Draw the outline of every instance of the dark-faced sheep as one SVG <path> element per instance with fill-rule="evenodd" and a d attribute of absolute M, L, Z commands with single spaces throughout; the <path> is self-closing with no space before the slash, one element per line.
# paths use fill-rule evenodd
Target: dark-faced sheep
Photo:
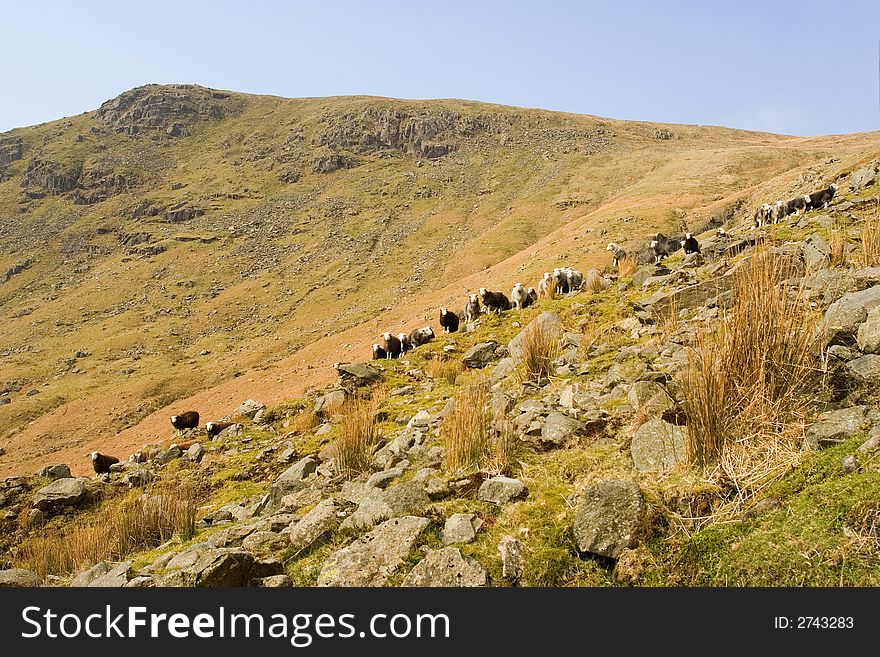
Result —
<path fill-rule="evenodd" d="M 528 307 L 528 306 L 532 305 L 538 301 L 538 294 L 534 287 L 529 287 L 527 291 L 528 297 L 527 302 L 524 307 Z"/>
<path fill-rule="evenodd" d="M 196 411 L 187 411 L 178 415 L 171 416 L 170 420 L 177 433 L 179 433 L 183 430 L 197 428 L 199 423 L 199 413 Z"/>
<path fill-rule="evenodd" d="M 668 237 L 659 232 L 650 242 L 650 246 L 655 258 L 655 263 L 659 264 L 663 259 L 671 255 L 681 248 L 681 240 Z"/>
<path fill-rule="evenodd" d="M 681 241 L 681 245 L 684 250 L 685 255 L 689 255 L 693 253 L 700 253 L 700 249 L 699 244 L 695 237 L 690 233 L 686 233 L 685 239 Z"/>
<path fill-rule="evenodd" d="M 464 310 L 465 321 L 469 323 L 473 322 L 477 320 L 481 311 L 481 310 L 478 294 L 470 294 Z"/>
<path fill-rule="evenodd" d="M 568 289 L 571 292 L 579 291 L 583 284 L 583 273 L 571 267 L 568 267 L 563 270 L 566 277 Z"/>
<path fill-rule="evenodd" d="M 433 329 L 429 326 L 424 326 L 426 327 L 417 328 L 409 333 L 408 340 L 411 345 L 411 348 L 417 347 L 427 343 L 434 339 L 435 335 Z"/>
<path fill-rule="evenodd" d="M 445 333 L 453 333 L 458 331 L 460 322 L 459 316 L 455 313 L 450 311 L 445 307 L 440 307 L 440 315 L 439 322 Z"/>
<path fill-rule="evenodd" d="M 840 187 L 837 184 L 833 183 L 824 189 L 810 193 L 808 197 L 810 200 L 807 209 L 826 209 L 828 204 Z"/>
<path fill-rule="evenodd" d="M 568 278 L 565 272 L 562 268 L 555 268 L 553 271 L 553 277 L 556 282 L 556 293 L 561 294 L 567 294 L 569 291 L 569 287 Z"/>
<path fill-rule="evenodd" d="M 101 454 L 94 450 L 90 455 L 94 471 L 97 474 L 104 474 L 110 472 L 110 467 L 114 464 L 119 463 L 119 459 L 115 457 Z"/>
<path fill-rule="evenodd" d="M 627 256 L 626 252 L 619 244 L 611 242 L 607 245 L 606 250 L 612 253 L 613 259 L 613 263 L 615 267 L 619 267 L 620 260 L 621 260 Z"/>
<path fill-rule="evenodd" d="M 212 440 L 224 430 L 229 427 L 234 425 L 236 423 L 229 422 L 210 421 L 206 423 L 206 431 L 208 439 Z"/>
<path fill-rule="evenodd" d="M 798 196 L 785 202 L 785 212 L 786 216 L 791 215 L 798 216 L 802 211 L 806 211 L 807 206 L 810 201 L 810 197 L 805 195 L 803 196 Z"/>
<path fill-rule="evenodd" d="M 386 352 L 386 358 L 388 359 L 399 358 L 402 352 L 402 346 L 399 338 L 393 335 L 389 332 L 387 332 L 382 335 L 384 342 L 384 348 Z"/>
<path fill-rule="evenodd" d="M 511 306 L 509 298 L 502 292 L 494 291 L 490 291 L 485 288 L 480 288 L 479 293 L 482 303 L 486 308 L 488 312 L 495 312 L 499 314 L 504 311 L 510 310 Z"/>
<path fill-rule="evenodd" d="M 388 357 L 387 351 L 379 344 L 377 343 L 372 345 L 372 360 L 378 360 L 387 359 Z"/>
<path fill-rule="evenodd" d="M 771 210 L 771 205 L 765 203 L 756 210 L 753 218 L 754 228 L 759 228 L 763 226 L 768 222 Z"/>

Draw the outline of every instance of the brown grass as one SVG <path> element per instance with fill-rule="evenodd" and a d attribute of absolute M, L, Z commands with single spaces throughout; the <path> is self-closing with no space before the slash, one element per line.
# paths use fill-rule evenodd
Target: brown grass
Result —
<path fill-rule="evenodd" d="M 583 284 L 583 289 L 591 294 L 597 294 L 601 292 L 605 289 L 605 282 L 602 276 L 596 270 L 591 270 L 586 277 Z"/>
<path fill-rule="evenodd" d="M 633 256 L 628 256 L 619 260 L 618 269 L 619 278 L 631 278 L 639 268 L 639 263 L 637 258 Z"/>
<path fill-rule="evenodd" d="M 464 365 L 458 360 L 445 359 L 439 355 L 435 355 L 428 363 L 427 370 L 430 377 L 436 380 L 445 380 L 451 385 L 455 385 L 459 375 L 464 371 Z"/>
<path fill-rule="evenodd" d="M 183 540 L 191 539 L 195 530 L 195 506 L 192 491 L 182 486 L 152 494 L 143 494 L 136 497 L 128 497 L 115 507 L 105 506 L 98 515 L 87 520 L 78 520 L 62 533 L 58 529 L 47 530 L 22 544 L 18 557 L 21 566 L 33 570 L 43 577 L 49 574 L 65 575 L 87 568 L 101 561 L 117 561 L 136 551 L 154 548 L 176 536 Z"/>
<path fill-rule="evenodd" d="M 289 422 L 287 430 L 291 433 L 300 434 L 306 433 L 318 427 L 322 423 L 312 410 L 308 409 L 304 409 L 292 417 Z"/>
<path fill-rule="evenodd" d="M 336 472 L 346 478 L 351 478 L 370 469 L 372 451 L 382 436 L 376 421 L 376 412 L 384 397 L 383 393 L 376 393 L 370 398 L 355 398 L 347 400 L 342 408 L 340 427 L 341 434 L 335 443 L 334 454 Z"/>
<path fill-rule="evenodd" d="M 861 236 L 862 246 L 860 260 L 860 264 L 865 267 L 871 267 L 880 265 L 880 218 L 876 209 L 872 217 L 866 217 L 863 223 Z"/>
<path fill-rule="evenodd" d="M 831 267 L 842 267 L 846 265 L 848 253 L 848 245 L 846 233 L 842 230 L 835 232 L 831 239 L 829 246 L 830 247 L 829 262 Z"/>
<path fill-rule="evenodd" d="M 461 471 L 477 469 L 484 463 L 491 451 L 491 445 L 488 412 L 486 408 L 488 401 L 488 385 L 484 379 L 476 379 L 465 386 L 455 400 L 452 412 L 444 418 L 441 427 L 441 437 L 445 450 L 445 464 L 447 469 L 453 471 Z"/>
<path fill-rule="evenodd" d="M 713 324 L 699 335 L 685 375 L 683 404 L 689 430 L 688 456 L 692 463 L 707 468 L 714 468 L 736 487 L 743 498 L 783 472 L 798 456 L 802 413 L 805 405 L 820 388 L 821 374 L 813 329 L 814 321 L 800 290 L 790 291 L 778 284 L 793 276 L 790 263 L 762 249 L 756 252 L 735 276 L 733 305 Z"/>
<path fill-rule="evenodd" d="M 483 468 L 489 476 L 504 475 L 511 475 L 519 442 L 517 433 L 511 421 L 504 418 L 497 423 L 491 434 L 488 458 L 484 461 Z"/>
<path fill-rule="evenodd" d="M 534 322 L 526 329 L 521 346 L 522 353 L 520 359 L 518 370 L 520 378 L 524 381 L 539 381 L 549 376 L 553 371 L 553 362 L 559 355 L 561 351 L 560 338 L 543 324 L 539 322 Z"/>

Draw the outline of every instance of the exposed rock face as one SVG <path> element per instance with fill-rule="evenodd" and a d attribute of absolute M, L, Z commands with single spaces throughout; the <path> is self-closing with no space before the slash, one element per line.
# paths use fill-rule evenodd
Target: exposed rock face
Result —
<path fill-rule="evenodd" d="M 82 168 L 81 164 L 74 164 L 67 166 L 52 161 L 35 158 L 29 163 L 22 180 L 22 187 L 38 187 L 53 195 L 61 194 L 72 191 L 77 188 Z"/>
<path fill-rule="evenodd" d="M 498 344 L 490 341 L 476 344 L 463 356 L 462 361 L 468 368 L 475 369 L 481 369 L 485 367 L 496 358 L 495 354 Z"/>
<path fill-rule="evenodd" d="M 578 549 L 582 552 L 614 558 L 618 558 L 624 549 L 636 547 L 646 528 L 648 508 L 637 482 L 629 480 L 602 480 L 593 485 L 585 491 L 578 509 L 574 525 L 574 533 Z"/>
<path fill-rule="evenodd" d="M 195 550 L 177 555 L 166 566 L 171 571 L 159 580 L 160 586 L 220 587 L 247 586 L 255 579 L 283 574 L 283 565 L 277 561 L 262 561 L 245 551 L 233 549 L 214 549 Z"/>
<path fill-rule="evenodd" d="M 55 465 L 47 466 L 40 471 L 39 476 L 46 478 L 51 482 L 60 479 L 71 477 L 71 472 L 69 468 L 66 464 L 57 464 Z"/>
<path fill-rule="evenodd" d="M 338 510 L 335 503 L 332 499 L 325 499 L 317 505 L 304 516 L 292 528 L 289 534 L 289 539 L 295 549 L 305 549 L 337 527 L 339 523 Z"/>
<path fill-rule="evenodd" d="M 148 85 L 132 89 L 101 105 L 96 114 L 98 121 L 119 133 L 130 135 L 157 133 L 180 138 L 188 133 L 188 127 L 202 120 L 218 120 L 235 111 L 240 103 L 235 98 L 224 92 L 211 90 L 193 85 Z"/>
<path fill-rule="evenodd" d="M 251 419 L 261 410 L 265 409 L 265 405 L 258 401 L 249 399 L 240 405 L 231 413 L 231 417 L 237 417 L 242 416 Z"/>
<path fill-rule="evenodd" d="M 350 364 L 340 364 L 337 368 L 343 383 L 352 383 L 356 385 L 369 385 L 377 382 L 382 379 L 382 375 L 377 369 L 366 363 L 354 363 Z"/>
<path fill-rule="evenodd" d="M 561 319 L 558 314 L 550 312 L 543 312 L 514 337 L 509 343 L 508 348 L 510 354 L 514 361 L 518 361 L 522 359 L 523 353 L 523 344 L 529 331 L 534 330 L 538 326 L 549 337 L 561 340 L 564 332 Z"/>
<path fill-rule="evenodd" d="M 866 320 L 857 328 L 857 343 L 859 348 L 862 352 L 876 354 L 880 351 L 880 306 L 876 306 L 867 313 Z"/>
<path fill-rule="evenodd" d="M 63 478 L 55 481 L 37 491 L 33 497 L 33 506 L 45 512 L 51 512 L 66 506 L 75 506 L 85 500 L 87 493 L 83 481 L 76 478 Z"/>
<path fill-rule="evenodd" d="M 410 481 L 398 485 L 390 489 L 367 496 L 360 503 L 357 510 L 342 523 L 342 528 L 361 528 L 370 527 L 384 520 L 421 511 L 425 507 L 430 504 L 430 500 L 421 483 L 414 481 Z"/>
<path fill-rule="evenodd" d="M 458 548 L 448 547 L 430 551 L 426 556 L 406 577 L 403 581 L 403 587 L 466 587 L 485 586 L 487 581 L 487 573 L 484 567 L 474 559 L 463 556 Z"/>
<path fill-rule="evenodd" d="M 334 553 L 324 564 L 318 579 L 318 586 L 382 586 L 399 569 L 407 555 L 415 545 L 418 538 L 430 523 L 429 519 L 415 516 L 406 516 L 386 521 L 350 545 Z"/>
<path fill-rule="evenodd" d="M 10 280 L 14 276 L 30 268 L 34 261 L 33 259 L 29 258 L 19 263 L 17 263 L 8 268 L 4 274 L 0 275 L 0 283 L 4 283 Z"/>
<path fill-rule="evenodd" d="M 0 171 L 10 163 L 21 159 L 23 154 L 23 144 L 21 138 L 9 136 L 4 137 L 0 137 Z"/>
<path fill-rule="evenodd" d="M 442 540 L 445 545 L 469 543 L 475 539 L 477 532 L 482 524 L 481 520 L 471 513 L 455 513 L 447 519 L 441 536 Z"/>
<path fill-rule="evenodd" d="M 859 382 L 865 385 L 876 385 L 880 380 L 880 355 L 872 354 L 868 354 L 850 361 L 846 365 L 847 371 Z"/>
<path fill-rule="evenodd" d="M 658 471 L 663 472 L 671 470 L 681 463 L 685 463 L 687 456 L 687 428 L 674 425 L 657 418 L 647 422 L 638 429 L 633 437 L 631 445 L 631 454 L 636 468 L 642 472 Z"/>
<path fill-rule="evenodd" d="M 805 435 L 805 446 L 810 449 L 826 448 L 842 442 L 867 428 L 870 422 L 867 416 L 867 408 L 863 406 L 856 406 L 822 414 L 819 420 L 807 429 Z"/>
<path fill-rule="evenodd" d="M 869 311 L 880 304 L 880 284 L 864 290 L 847 294 L 836 301 L 827 309 L 819 330 L 824 340 L 830 343 L 850 345 L 855 341 L 855 334 L 860 324 L 866 321 Z"/>
<path fill-rule="evenodd" d="M 266 512 L 276 509 L 280 504 L 283 497 L 301 490 L 306 486 L 305 479 L 317 469 L 319 462 L 314 456 L 307 456 L 291 466 L 280 475 L 270 487 L 265 499 L 261 504 L 261 511 Z"/>

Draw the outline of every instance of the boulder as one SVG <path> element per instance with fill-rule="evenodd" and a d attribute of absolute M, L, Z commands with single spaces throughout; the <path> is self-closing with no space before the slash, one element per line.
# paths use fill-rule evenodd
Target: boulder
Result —
<path fill-rule="evenodd" d="M 418 563 L 403 580 L 402 587 L 470 587 L 485 586 L 487 581 L 487 573 L 485 568 L 474 559 L 463 556 L 458 548 L 447 547 L 429 551 L 423 560 Z"/>
<path fill-rule="evenodd" d="M 490 502 L 497 505 L 501 505 L 527 497 L 528 493 L 528 488 L 520 480 L 502 476 L 497 476 L 485 480 L 479 488 L 477 497 L 481 501 Z"/>
<path fill-rule="evenodd" d="M 627 395 L 630 404 L 635 411 L 644 413 L 651 417 L 659 417 L 666 413 L 675 409 L 676 405 L 669 395 L 664 386 L 652 381 L 637 381 L 630 386 Z"/>
<path fill-rule="evenodd" d="M 850 474 L 858 472 L 861 468 L 861 465 L 857 458 L 853 455 L 847 455 L 842 459 L 841 466 L 841 471 L 845 474 Z"/>
<path fill-rule="evenodd" d="M 306 486 L 305 480 L 310 475 L 315 472 L 319 464 L 318 458 L 310 455 L 305 457 L 289 467 L 281 474 L 269 488 L 268 493 L 258 507 L 259 513 L 267 513 L 277 509 L 284 496 L 297 492 Z"/>
<path fill-rule="evenodd" d="M 399 466 L 372 474 L 366 481 L 366 485 L 370 487 L 383 489 L 387 487 L 389 483 L 400 477 L 404 474 L 404 468 Z"/>
<path fill-rule="evenodd" d="M 880 304 L 870 310 L 867 314 L 865 321 L 858 326 L 856 335 L 858 347 L 862 352 L 874 354 L 880 353 Z"/>
<path fill-rule="evenodd" d="M 262 403 L 252 399 L 248 399 L 236 408 L 230 415 L 230 417 L 246 417 L 249 419 L 253 419 L 257 412 L 266 408 Z"/>
<path fill-rule="evenodd" d="M 496 358 L 495 354 L 498 343 L 489 341 L 476 344 L 463 355 L 462 361 L 466 367 L 473 369 L 481 369 L 485 367 Z"/>
<path fill-rule="evenodd" d="M 474 513 L 456 513 L 448 518 L 441 533 L 441 539 L 444 545 L 471 543 L 474 540 L 479 529 L 482 525 L 482 521 Z"/>
<path fill-rule="evenodd" d="M 498 551 L 501 557 L 502 563 L 502 577 L 512 583 L 519 583 L 523 578 L 525 567 L 524 548 L 520 540 L 512 536 L 507 535 L 500 540 L 498 546 Z"/>
<path fill-rule="evenodd" d="M 303 516 L 290 530 L 289 539 L 294 549 L 301 550 L 306 549 L 335 529 L 339 524 L 339 511 L 333 499 L 325 499 Z"/>
<path fill-rule="evenodd" d="M 805 289 L 810 291 L 814 295 L 820 297 L 824 303 L 830 303 L 848 293 L 857 291 L 862 287 L 855 277 L 846 272 L 827 268 L 803 277 L 802 282 Z"/>
<path fill-rule="evenodd" d="M 400 567 L 422 533 L 431 522 L 426 518 L 411 515 L 386 521 L 378 526 L 356 541 L 332 554 L 324 563 L 317 581 L 318 586 L 382 586 Z"/>
<path fill-rule="evenodd" d="M 393 487 L 385 491 L 379 491 L 364 498 L 360 503 L 356 511 L 341 524 L 342 529 L 371 527 L 384 520 L 418 512 L 430 504 L 430 500 L 421 482 L 409 481 Z"/>
<path fill-rule="evenodd" d="M 863 384 L 876 385 L 880 380 L 880 355 L 872 354 L 867 354 L 846 363 L 846 368 L 852 377 Z"/>
<path fill-rule="evenodd" d="M 350 364 L 341 364 L 336 367 L 343 382 L 351 383 L 358 386 L 369 385 L 379 382 L 382 378 L 381 372 L 369 364 L 363 363 L 354 363 Z"/>
<path fill-rule="evenodd" d="M 156 475 L 152 470 L 145 468 L 139 468 L 139 469 L 126 473 L 123 478 L 123 482 L 127 484 L 130 487 L 144 487 L 156 479 Z"/>
<path fill-rule="evenodd" d="M 204 457 L 205 451 L 203 447 L 198 443 L 193 443 L 186 451 L 186 455 L 189 460 L 194 463 L 200 463 Z"/>
<path fill-rule="evenodd" d="M 561 319 L 557 313 L 543 312 L 516 335 L 508 344 L 508 350 L 511 357 L 517 362 L 521 360 L 523 356 L 523 345 L 529 332 L 539 327 L 552 339 L 556 339 L 561 342 L 564 331 Z"/>
<path fill-rule="evenodd" d="M 626 548 L 634 548 L 645 533 L 648 519 L 648 508 L 638 484 L 631 480 L 601 480 L 588 488 L 584 493 L 577 509 L 574 525 L 574 535 L 577 547 L 583 553 L 595 554 L 616 559 Z"/>
<path fill-rule="evenodd" d="M 81 479 L 73 478 L 61 478 L 40 489 L 34 494 L 32 502 L 33 506 L 45 512 L 50 512 L 66 506 L 75 506 L 85 501 L 87 495 L 85 485 Z"/>
<path fill-rule="evenodd" d="M 583 423 L 568 416 L 556 411 L 552 411 L 547 416 L 541 431 L 540 437 L 538 441 L 543 448 L 555 448 L 564 446 L 571 440 L 584 433 L 586 427 Z"/>
<path fill-rule="evenodd" d="M 687 462 L 687 449 L 688 435 L 687 428 L 671 424 L 661 419 L 657 418 L 644 423 L 634 434 L 631 444 L 631 453 L 635 467 L 642 472 L 664 472 L 672 470 L 679 464 Z"/>
<path fill-rule="evenodd" d="M 107 563 L 102 561 L 87 569 L 77 573 L 71 582 L 69 587 L 76 588 L 80 588 L 89 586 L 96 580 L 107 574 L 113 568 Z"/>
<path fill-rule="evenodd" d="M 880 182 L 880 164 L 876 163 L 872 163 L 852 173 L 849 180 L 850 186 L 853 191 L 858 191 L 877 183 Z"/>
<path fill-rule="evenodd" d="M 866 321 L 868 312 L 880 304 L 880 284 L 864 290 L 848 293 L 830 305 L 825 314 L 819 328 L 819 334 L 826 343 L 835 343 L 848 345 L 854 342 L 856 332 L 860 324 Z"/>
<path fill-rule="evenodd" d="M 71 478 L 71 472 L 69 468 L 66 464 L 58 464 L 56 465 L 47 466 L 40 471 L 38 476 L 48 479 L 50 482 L 65 478 Z"/>
<path fill-rule="evenodd" d="M 90 587 L 117 588 L 124 587 L 128 581 L 132 566 L 131 562 L 125 561 L 109 569 L 105 573 L 94 578 L 86 586 Z"/>
<path fill-rule="evenodd" d="M 247 586 L 255 579 L 283 574 L 284 568 L 281 562 L 272 560 L 262 561 L 250 553 L 236 549 L 207 548 L 183 553 L 168 563 L 167 568 L 170 572 L 160 579 L 159 586 L 210 587 L 240 587 Z"/>
<path fill-rule="evenodd" d="M 0 570 L 0 588 L 8 587 L 11 588 L 27 588 L 40 586 L 41 582 L 41 578 L 35 573 L 29 570 L 18 568 Z"/>
<path fill-rule="evenodd" d="M 323 418 L 332 416 L 334 412 L 341 408 L 346 400 L 346 394 L 344 390 L 333 390 L 323 395 L 316 400 L 313 411 L 316 416 Z"/>
<path fill-rule="evenodd" d="M 808 428 L 805 433 L 805 447 L 809 449 L 818 449 L 830 447 L 844 441 L 865 430 L 871 424 L 867 414 L 868 409 L 864 406 L 855 406 L 848 408 L 824 413 L 819 416 L 819 420 Z"/>
<path fill-rule="evenodd" d="M 859 452 L 866 452 L 880 447 L 880 426 L 876 426 L 872 428 L 866 441 L 862 443 L 858 449 Z"/>

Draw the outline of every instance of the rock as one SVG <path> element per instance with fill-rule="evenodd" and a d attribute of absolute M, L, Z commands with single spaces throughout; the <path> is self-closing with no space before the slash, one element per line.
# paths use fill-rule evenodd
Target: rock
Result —
<path fill-rule="evenodd" d="M 665 267 L 656 265 L 647 265 L 639 268 L 632 277 L 632 284 L 637 287 L 641 287 L 646 280 L 665 275 L 670 273 L 670 270 Z"/>
<path fill-rule="evenodd" d="M 429 551 L 423 560 L 418 563 L 402 582 L 403 587 L 470 587 L 485 586 L 487 581 L 487 573 L 484 567 L 475 560 L 463 556 L 458 548 L 447 547 Z"/>
<path fill-rule="evenodd" d="M 647 365 L 643 362 L 638 360 L 621 363 L 614 363 L 609 369 L 606 375 L 604 382 L 606 389 L 612 389 L 621 384 L 634 382 L 647 373 L 648 369 Z"/>
<path fill-rule="evenodd" d="M 496 342 L 483 342 L 475 345 L 463 356 L 462 361 L 466 367 L 473 369 L 482 369 L 495 359 L 495 352 L 498 345 Z"/>
<path fill-rule="evenodd" d="M 850 186 L 853 191 L 858 191 L 877 183 L 880 179 L 880 164 L 873 163 L 854 172 L 850 176 Z"/>
<path fill-rule="evenodd" d="M 183 453 L 181 449 L 176 444 L 158 454 L 155 459 L 157 463 L 163 465 L 182 457 Z"/>
<path fill-rule="evenodd" d="M 283 549 L 287 544 L 287 540 L 277 532 L 266 530 L 258 530 L 251 533 L 241 542 L 241 547 L 245 550 L 251 553 L 260 553 L 271 552 Z"/>
<path fill-rule="evenodd" d="M 500 360 L 493 369 L 490 375 L 491 382 L 496 383 L 505 379 L 516 371 L 516 364 L 513 358 L 509 357 L 505 357 Z"/>
<path fill-rule="evenodd" d="M 193 443 L 186 451 L 186 455 L 188 459 L 192 462 L 196 463 L 200 463 L 204 456 L 205 451 L 203 447 L 198 443 Z"/>
<path fill-rule="evenodd" d="M 805 433 L 805 447 L 809 449 L 819 449 L 829 447 L 844 441 L 866 429 L 870 422 L 867 416 L 867 408 L 863 406 L 856 406 L 848 408 L 824 413 L 819 416 L 819 420 L 808 428 Z"/>
<path fill-rule="evenodd" d="M 848 273 L 826 268 L 804 277 L 801 282 L 804 288 L 821 297 L 824 303 L 830 303 L 840 298 L 847 293 L 858 291 L 861 287 L 858 281 Z"/>
<path fill-rule="evenodd" d="M 404 469 L 400 466 L 375 473 L 368 478 L 366 484 L 366 486 L 385 489 L 389 483 L 403 475 Z"/>
<path fill-rule="evenodd" d="M 316 400 L 313 412 L 317 416 L 321 418 L 326 418 L 332 416 L 334 412 L 340 409 L 346 400 L 346 394 L 344 390 L 333 390 L 320 397 Z"/>
<path fill-rule="evenodd" d="M 162 577 L 158 585 L 165 586 L 208 587 L 238 587 L 247 586 L 255 579 L 284 574 L 282 562 L 271 560 L 261 561 L 248 552 L 235 549 L 208 548 L 194 551 L 194 555 L 187 553 L 187 558 L 178 560 L 179 555 L 168 564 L 167 568 L 173 571 Z"/>
<path fill-rule="evenodd" d="M 0 570 L 0 588 L 8 587 L 9 588 L 30 588 L 40 586 L 41 582 L 41 578 L 35 573 L 29 570 L 18 568 L 11 568 L 13 569 Z"/>
<path fill-rule="evenodd" d="M 152 577 L 148 576 L 141 575 L 131 578 L 123 587 L 130 588 L 145 588 L 154 586 L 154 581 Z"/>
<path fill-rule="evenodd" d="M 685 464 L 687 460 L 687 451 L 688 435 L 687 428 L 671 424 L 661 419 L 657 418 L 644 423 L 634 434 L 631 444 L 631 453 L 635 467 L 641 472 L 666 472 L 672 470 L 679 464 Z"/>
<path fill-rule="evenodd" d="M 858 449 L 859 452 L 866 452 L 880 447 L 880 426 L 874 426 L 870 432 L 868 438 Z"/>
<path fill-rule="evenodd" d="M 627 395 L 629 401 L 635 411 L 644 413 L 651 417 L 661 417 L 664 413 L 675 410 L 676 405 L 662 385 L 652 381 L 637 381 L 630 386 Z"/>
<path fill-rule="evenodd" d="M 289 539 L 294 549 L 303 550 L 309 547 L 335 529 L 339 524 L 338 509 L 333 499 L 325 499 L 302 517 L 290 530 Z"/>
<path fill-rule="evenodd" d="M 522 360 L 523 354 L 523 345 L 529 332 L 539 327 L 552 339 L 556 339 L 561 341 L 564 331 L 559 314 L 544 311 L 515 336 L 508 344 L 508 351 L 515 362 Z"/>
<path fill-rule="evenodd" d="M 502 476 L 496 476 L 484 481 L 478 491 L 478 500 L 489 502 L 500 505 L 513 501 L 523 499 L 528 496 L 528 489 L 520 480 Z"/>
<path fill-rule="evenodd" d="M 841 465 L 841 469 L 844 474 L 850 474 L 859 472 L 861 468 L 860 462 L 858 460 L 854 455 L 846 455 L 842 460 Z"/>
<path fill-rule="evenodd" d="M 246 417 L 249 419 L 253 419 L 257 412 L 266 408 L 265 405 L 260 402 L 250 399 L 248 399 L 236 408 L 230 415 L 230 417 Z"/>
<path fill-rule="evenodd" d="M 865 384 L 876 385 L 880 379 L 880 356 L 873 354 L 869 354 L 850 361 L 846 363 L 846 369 L 858 382 Z"/>
<path fill-rule="evenodd" d="M 426 518 L 413 516 L 404 517 L 387 520 L 350 545 L 337 551 L 324 563 L 318 578 L 317 586 L 382 586 L 400 567 L 422 533 L 431 522 Z"/>
<path fill-rule="evenodd" d="M 253 585 L 264 588 L 285 588 L 293 586 L 292 581 L 288 575 L 284 574 L 280 574 L 266 577 L 257 578 L 252 581 Z"/>
<path fill-rule="evenodd" d="M 499 540 L 498 551 L 502 560 L 502 577 L 512 583 L 519 583 L 523 578 L 525 566 L 524 549 L 522 543 L 517 539 L 508 535 Z"/>
<path fill-rule="evenodd" d="M 860 350 L 865 353 L 875 354 L 880 352 L 880 305 L 873 307 L 867 314 L 866 320 L 858 326 L 857 333 L 857 343 Z"/>
<path fill-rule="evenodd" d="M 48 479 L 50 482 L 58 480 L 58 479 L 71 478 L 71 472 L 69 468 L 66 464 L 56 464 L 58 465 L 47 466 L 40 471 L 38 476 Z"/>
<path fill-rule="evenodd" d="M 853 343 L 855 334 L 858 328 L 867 318 L 868 312 L 880 304 L 880 284 L 861 291 L 848 293 L 830 305 L 825 314 L 819 328 L 819 334 L 826 343 L 836 343 L 848 345 Z"/>
<path fill-rule="evenodd" d="M 86 585 L 90 587 L 119 588 L 127 584 L 131 570 L 132 562 L 123 562 L 109 569 L 103 574 L 96 577 Z"/>
<path fill-rule="evenodd" d="M 87 587 L 100 578 L 110 572 L 112 567 L 107 562 L 99 562 L 90 568 L 80 572 L 74 577 L 69 586 L 75 588 Z"/>
<path fill-rule="evenodd" d="M 781 506 L 781 502 L 776 498 L 768 497 L 759 501 L 749 508 L 742 514 L 746 517 L 754 517 L 768 512 Z"/>
<path fill-rule="evenodd" d="M 432 418 L 431 414 L 424 410 L 419 410 L 407 423 L 407 428 L 427 428 L 431 422 Z"/>
<path fill-rule="evenodd" d="M 341 364 L 336 367 L 343 382 L 347 382 L 358 386 L 374 384 L 382 379 L 382 373 L 370 365 L 365 363 L 355 363 L 351 364 Z"/>
<path fill-rule="evenodd" d="M 583 553 L 595 554 L 616 559 L 626 548 L 634 548 L 646 531 L 648 508 L 638 484 L 631 480 L 602 480 L 587 488 L 577 509 L 574 525 L 574 534 L 577 547 Z"/>
<path fill-rule="evenodd" d="M 398 485 L 386 491 L 380 491 L 365 498 L 361 501 L 356 511 L 341 524 L 341 529 L 370 527 L 384 520 L 418 512 L 430 504 L 430 499 L 420 482 L 410 481 Z"/>
<path fill-rule="evenodd" d="M 654 318 L 658 319 L 668 314 L 674 309 L 678 311 L 695 308 L 702 305 L 708 300 L 732 289 L 735 269 L 731 269 L 721 276 L 695 285 L 685 286 L 673 291 L 659 291 L 647 299 L 641 301 L 636 304 L 636 309 L 650 311 Z"/>
<path fill-rule="evenodd" d="M 266 496 L 259 506 L 258 512 L 267 513 L 277 509 L 284 496 L 297 492 L 306 486 L 305 481 L 308 476 L 315 472 L 319 464 L 318 458 L 310 455 L 305 457 L 289 467 L 280 475 L 270 487 Z"/>
<path fill-rule="evenodd" d="M 27 526 L 34 528 L 44 525 L 48 519 L 46 512 L 37 508 L 32 508 L 28 511 L 27 522 Z"/>
<path fill-rule="evenodd" d="M 448 518 L 441 533 L 441 539 L 445 545 L 468 543 L 472 542 L 475 538 L 477 533 L 482 525 L 482 521 L 474 513 L 456 513 Z"/>
<path fill-rule="evenodd" d="M 32 502 L 33 506 L 45 512 L 51 512 L 65 506 L 75 506 L 86 500 L 86 490 L 82 480 L 74 478 L 59 479 L 40 489 L 34 494 Z"/>
<path fill-rule="evenodd" d="M 565 446 L 569 441 L 574 439 L 585 432 L 585 425 L 581 422 L 565 415 L 559 412 L 553 411 L 548 414 L 544 423 L 539 440 L 540 445 L 544 448 L 556 448 Z"/>
<path fill-rule="evenodd" d="M 154 472 L 146 468 L 139 468 L 139 469 L 129 472 L 124 475 L 123 480 L 129 487 L 144 487 L 157 478 Z"/>

